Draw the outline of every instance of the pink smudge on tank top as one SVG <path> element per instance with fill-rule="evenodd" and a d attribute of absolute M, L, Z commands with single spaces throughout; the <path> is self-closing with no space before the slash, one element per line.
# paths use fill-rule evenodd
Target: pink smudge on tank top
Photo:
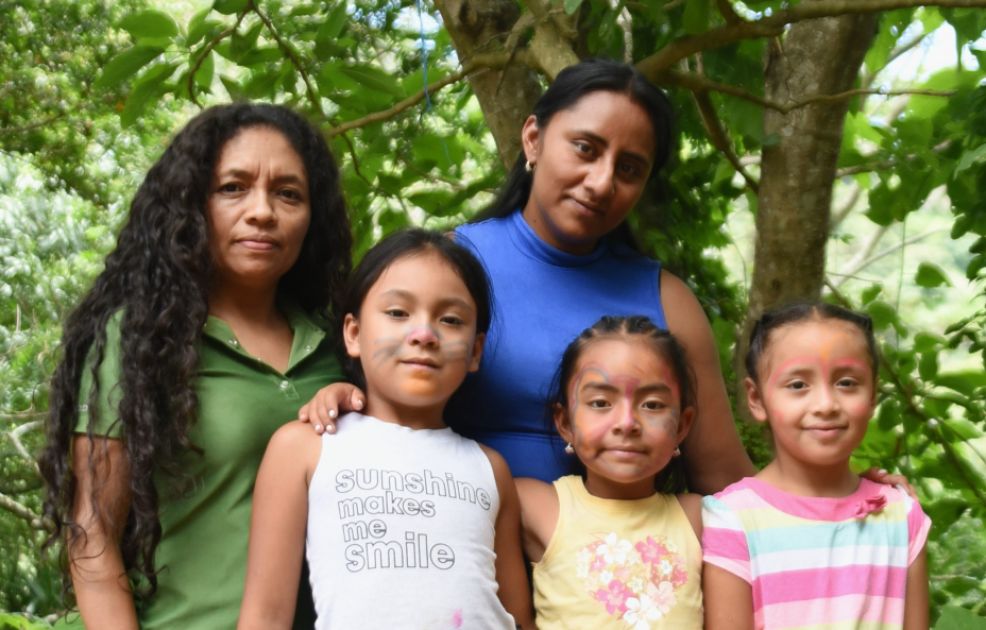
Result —
<path fill-rule="evenodd" d="M 452 617 L 452 627 L 457 629 L 462 627 L 463 621 L 463 615 L 461 609 L 457 609 L 454 613 Z"/>

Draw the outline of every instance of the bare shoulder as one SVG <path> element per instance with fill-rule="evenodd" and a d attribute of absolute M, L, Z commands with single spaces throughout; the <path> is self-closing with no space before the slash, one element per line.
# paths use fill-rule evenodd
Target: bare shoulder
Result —
<path fill-rule="evenodd" d="M 313 472 L 321 453 L 322 436 L 315 433 L 310 423 L 294 420 L 283 425 L 274 433 L 269 442 L 264 458 L 265 462 L 275 462 L 279 468 L 294 468 L 301 465 L 309 473 Z"/>
<path fill-rule="evenodd" d="M 512 482 L 513 478 L 506 460 L 494 449 L 482 444 L 478 444 L 489 460 L 496 480 L 498 485 L 507 482 Z"/>
<path fill-rule="evenodd" d="M 519 477 L 514 480 L 521 501 L 522 507 L 526 504 L 533 505 L 544 503 L 557 503 L 557 494 L 553 485 L 538 479 L 526 477 Z"/>
<path fill-rule="evenodd" d="M 701 495 L 690 493 L 677 494 L 676 497 L 681 507 L 693 528 L 697 537 L 701 540 L 702 533 L 703 529 L 702 524 L 702 499 Z"/>
<path fill-rule="evenodd" d="M 692 330 L 695 326 L 703 324 L 707 326 L 705 313 L 693 292 L 684 281 L 666 270 L 662 270 L 660 279 L 661 287 L 660 291 L 662 304 L 664 304 L 665 314 L 669 328 L 673 333 L 678 334 L 682 331 Z"/>

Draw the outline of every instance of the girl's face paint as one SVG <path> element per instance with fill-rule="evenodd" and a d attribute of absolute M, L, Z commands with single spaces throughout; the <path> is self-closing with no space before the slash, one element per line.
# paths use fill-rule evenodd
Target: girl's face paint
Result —
<path fill-rule="evenodd" d="M 381 419 L 417 426 L 442 426 L 441 417 L 445 404 L 467 373 L 478 368 L 483 338 L 476 333 L 476 308 L 474 300 L 459 276 L 437 253 L 426 252 L 399 258 L 385 270 L 364 298 L 359 319 L 348 313 L 344 326 L 344 336 L 348 354 L 360 358 L 367 385 L 367 412 Z"/>
<path fill-rule="evenodd" d="M 808 473 L 847 467 L 850 455 L 863 439 L 875 405 L 876 389 L 868 347 L 863 333 L 852 324 L 838 320 L 826 319 L 792 323 L 772 331 L 760 364 L 759 387 L 747 378 L 748 399 L 752 415 L 758 420 L 768 422 L 772 430 L 777 458 L 782 465 L 794 466 Z"/>
<path fill-rule="evenodd" d="M 669 462 L 675 449 L 685 437 L 690 426 L 693 410 L 680 408 L 679 388 L 663 359 L 644 341 L 621 337 L 591 341 L 583 351 L 576 371 L 569 384 L 567 409 L 555 409 L 555 421 L 559 432 L 566 441 L 571 443 L 587 470 L 587 490 L 596 496 L 619 499 L 642 498 L 654 494 L 654 478 Z"/>

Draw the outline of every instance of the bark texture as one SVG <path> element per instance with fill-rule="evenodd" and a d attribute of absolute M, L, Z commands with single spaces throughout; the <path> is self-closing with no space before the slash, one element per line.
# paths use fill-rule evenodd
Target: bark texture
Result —
<path fill-rule="evenodd" d="M 848 100 L 814 104 L 784 114 L 771 110 L 765 111 L 764 124 L 765 135 L 756 221 L 757 237 L 748 315 L 737 356 L 745 354 L 746 339 L 753 320 L 768 308 L 795 300 L 819 298 L 824 281 L 826 244 L 828 239 L 832 192 Z M 798 101 L 814 95 L 838 93 L 852 88 L 876 31 L 877 15 L 869 14 L 810 20 L 793 25 L 784 36 L 771 43 L 765 70 L 765 98 L 782 103 Z"/>
<path fill-rule="evenodd" d="M 520 130 L 542 90 L 537 73 L 528 66 L 518 62 L 509 65 L 502 70 L 491 70 L 471 75 L 469 80 L 496 143 L 501 160 L 508 169 L 513 163 L 521 151 Z M 521 14 L 517 4 L 512 0 L 437 0 L 436 4 L 461 60 L 465 61 L 477 53 L 514 52 L 506 49 L 511 33 Z"/>

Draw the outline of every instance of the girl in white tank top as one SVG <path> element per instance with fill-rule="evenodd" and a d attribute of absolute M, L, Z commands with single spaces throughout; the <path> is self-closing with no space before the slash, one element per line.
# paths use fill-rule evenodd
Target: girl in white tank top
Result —
<path fill-rule="evenodd" d="M 366 392 L 366 409 L 341 421 L 337 432 L 318 435 L 300 421 L 287 424 L 272 437 L 258 475 L 254 496 L 246 587 L 238 628 L 290 628 L 303 555 L 307 554 L 319 628 L 513 629 L 533 627 L 530 595 L 519 542 L 519 503 L 507 465 L 497 453 L 452 432 L 441 420 L 445 404 L 467 374 L 477 369 L 490 318 L 490 294 L 481 265 L 463 248 L 435 231 L 410 230 L 390 236 L 368 252 L 352 276 L 343 333 L 354 379 Z"/>

